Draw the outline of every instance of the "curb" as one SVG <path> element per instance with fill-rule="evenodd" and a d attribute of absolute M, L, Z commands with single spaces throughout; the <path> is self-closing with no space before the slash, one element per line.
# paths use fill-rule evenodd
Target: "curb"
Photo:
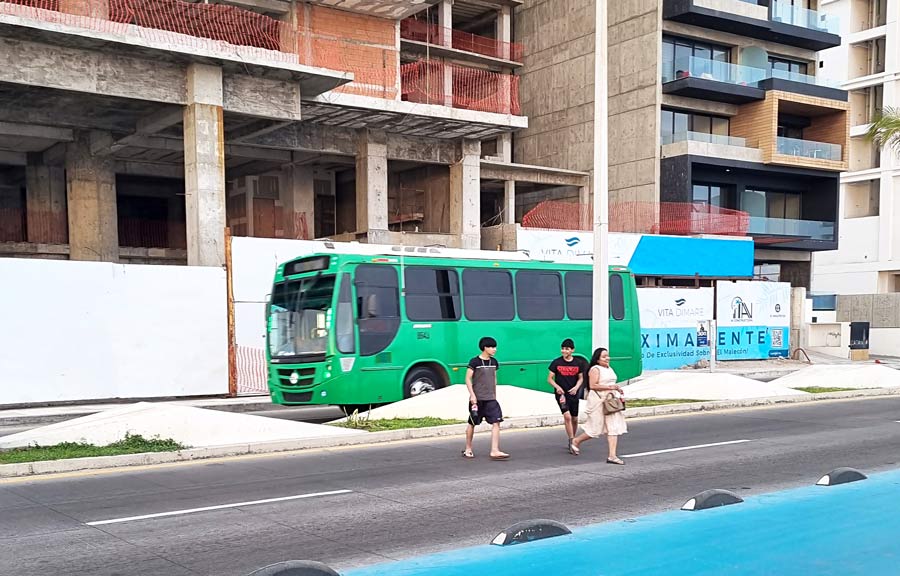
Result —
<path fill-rule="evenodd" d="M 467 424 L 454 424 L 443 426 L 365 433 L 352 436 L 314 438 L 187 449 L 182 451 L 82 458 L 0 465 L 0 478 L 10 478 L 112 468 L 183 462 L 192 460 L 321 449 L 389 443 L 406 440 L 463 436 Z M 626 418 L 642 418 L 724 410 L 763 407 L 791 404 L 896 396 L 900 395 L 900 388 L 886 388 L 791 396 L 674 404 L 627 409 Z M 511 418 L 503 422 L 503 430 L 550 427 L 563 425 L 563 416 L 557 415 Z M 483 424 L 476 432 L 485 433 L 489 431 L 489 427 Z"/>

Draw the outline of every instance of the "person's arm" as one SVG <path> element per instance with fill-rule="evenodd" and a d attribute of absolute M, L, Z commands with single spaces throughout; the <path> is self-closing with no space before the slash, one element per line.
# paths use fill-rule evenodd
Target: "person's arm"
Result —
<path fill-rule="evenodd" d="M 551 367 L 549 371 L 547 381 L 550 385 L 556 392 L 558 394 L 564 394 L 564 390 L 556 383 L 555 378 L 555 373 L 553 370 L 553 366 L 551 363 Z"/>
<path fill-rule="evenodd" d="M 470 404 L 475 404 L 477 401 L 474 391 L 472 379 L 473 379 L 474 371 L 471 367 L 467 367 L 467 370 L 465 380 L 466 386 L 469 393 L 469 398 Z"/>
<path fill-rule="evenodd" d="M 583 382 L 583 373 L 579 372 L 576 383 L 576 385 L 567 393 L 572 396 L 577 396 L 582 386 Z"/>

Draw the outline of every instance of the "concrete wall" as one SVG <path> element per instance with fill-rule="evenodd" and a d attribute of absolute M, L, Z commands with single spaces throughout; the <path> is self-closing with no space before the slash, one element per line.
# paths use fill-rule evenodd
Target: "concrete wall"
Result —
<path fill-rule="evenodd" d="M 529 116 L 529 128 L 516 134 L 513 159 L 519 163 L 582 171 L 592 170 L 593 145 L 594 57 L 594 0 L 527 0 L 515 13 L 516 41 L 526 45 L 524 65 L 520 72 L 520 95 L 523 115 Z"/>
<path fill-rule="evenodd" d="M 609 137 L 611 145 L 609 152 L 609 186 L 611 203 L 636 202 L 657 202 L 659 198 L 659 109 L 661 102 L 660 74 L 661 44 L 661 2 L 657 0 L 623 0 L 609 3 Z M 639 223 L 611 222 L 618 231 L 640 231 Z"/>
<path fill-rule="evenodd" d="M 16 280 L 5 284 L 0 310 L 4 330 L 0 330 L 0 364 L 3 368 L 0 405 L 122 398 L 161 397 L 226 394 L 228 390 L 227 330 L 225 274 L 222 268 L 146 266 L 91 262 L 67 262 L 19 259 L 0 259 L 0 278 Z"/>

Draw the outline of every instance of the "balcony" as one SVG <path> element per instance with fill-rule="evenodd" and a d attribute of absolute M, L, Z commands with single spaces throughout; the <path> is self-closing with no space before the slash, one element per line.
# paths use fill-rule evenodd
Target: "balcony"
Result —
<path fill-rule="evenodd" d="M 836 144 L 791 138 L 781 137 L 777 137 L 776 142 L 776 150 L 777 154 L 803 158 L 817 159 L 841 162 L 843 157 L 842 155 L 843 151 L 842 146 Z"/>
<path fill-rule="evenodd" d="M 848 101 L 848 94 L 836 82 L 819 77 L 773 69 L 766 69 L 717 61 L 696 57 L 684 57 L 663 63 L 662 75 L 663 93 L 735 104 L 741 104 L 764 99 L 766 91 L 780 91 L 833 100 Z"/>
<path fill-rule="evenodd" d="M 420 20 L 409 18 L 400 22 L 400 35 L 407 49 L 418 51 L 428 51 L 432 57 L 443 57 L 481 61 L 498 61 L 503 64 L 521 66 L 524 54 L 524 46 L 519 43 L 506 42 L 428 23 Z"/>
<path fill-rule="evenodd" d="M 840 45 L 839 26 L 835 19 L 813 11 L 794 7 L 782 1 L 772 0 L 770 8 L 758 0 L 663 0 L 663 19 L 679 22 L 739 35 L 817 51 Z"/>
<path fill-rule="evenodd" d="M 664 62 L 662 75 L 663 93 L 735 104 L 740 104 L 765 99 L 765 91 L 758 87 L 758 83 L 767 77 L 767 70 L 695 57 L 685 57 L 668 62 Z"/>
<path fill-rule="evenodd" d="M 822 241 L 835 241 L 835 222 L 788 219 L 750 216 L 748 233 L 753 236 L 776 237 L 786 237 Z"/>
<path fill-rule="evenodd" d="M 679 156 L 698 156 L 725 159 L 741 162 L 762 162 L 762 151 L 755 146 L 751 146 L 745 138 L 696 132 L 681 132 L 673 134 L 664 134 L 661 138 L 661 159 L 672 158 Z"/>
<path fill-rule="evenodd" d="M 489 113 L 520 115 L 521 111 L 518 94 L 519 77 L 451 64 L 447 64 L 434 60 L 423 60 L 401 65 L 401 90 L 402 100 L 415 103 L 441 105 L 450 107 Z"/>

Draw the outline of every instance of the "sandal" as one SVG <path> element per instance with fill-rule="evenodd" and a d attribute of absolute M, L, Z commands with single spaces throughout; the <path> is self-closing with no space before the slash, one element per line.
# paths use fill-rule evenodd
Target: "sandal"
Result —
<path fill-rule="evenodd" d="M 569 444 L 569 453 L 575 456 L 579 456 L 580 454 L 580 449 L 574 445 L 574 441 Z"/>
<path fill-rule="evenodd" d="M 510 455 L 505 453 L 500 453 L 502 454 L 494 455 L 490 455 L 490 459 L 495 460 L 505 460 L 510 458 Z"/>
<path fill-rule="evenodd" d="M 621 465 L 625 465 L 625 462 L 618 458 L 607 458 L 607 463 L 610 464 Z"/>
<path fill-rule="evenodd" d="M 463 451 L 462 449 L 461 455 L 465 458 L 469 459 L 473 459 L 475 457 L 473 451 L 468 449 L 464 449 Z"/>

